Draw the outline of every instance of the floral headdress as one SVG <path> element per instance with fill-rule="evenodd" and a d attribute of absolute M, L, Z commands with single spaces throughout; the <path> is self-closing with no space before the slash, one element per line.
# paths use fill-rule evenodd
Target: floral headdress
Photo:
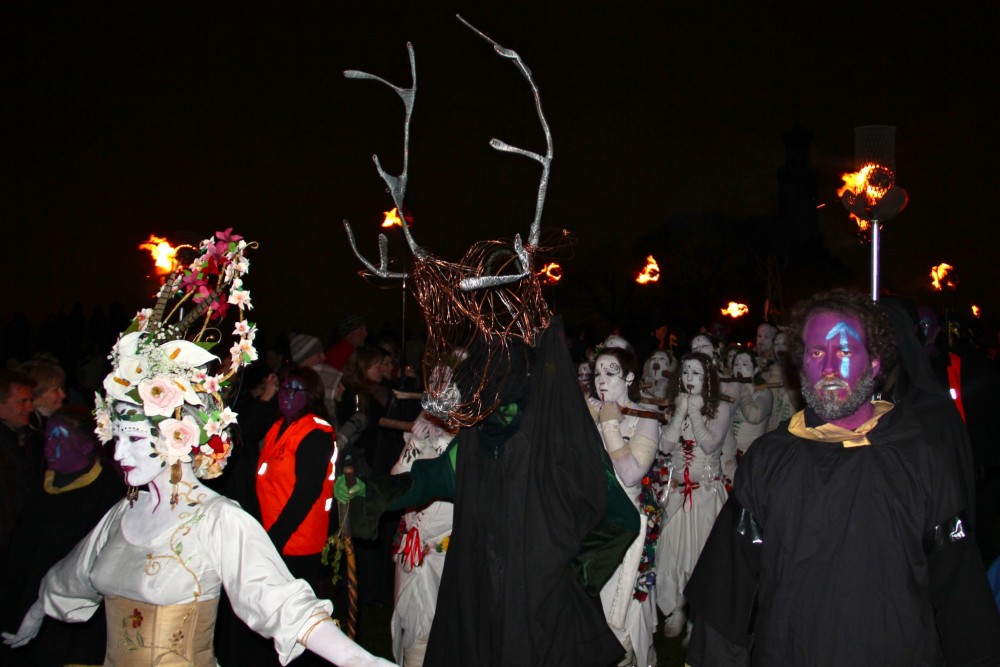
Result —
<path fill-rule="evenodd" d="M 244 312 L 252 308 L 249 291 L 243 288 L 242 278 L 250 268 L 243 251 L 257 246 L 232 233 L 231 227 L 200 243 L 199 256 L 187 266 L 179 268 L 165 279 L 154 308 L 141 309 L 127 329 L 120 336 L 109 356 L 113 369 L 104 380 L 105 395 L 96 394 L 96 433 L 103 443 L 111 441 L 114 421 L 150 422 L 156 441 L 154 449 L 165 465 L 191 461 L 196 475 L 207 480 L 220 474 L 232 449 L 229 428 L 237 415 L 224 404 L 221 393 L 239 368 L 257 359 L 254 343 L 256 325 L 244 319 Z M 222 339 L 218 326 L 231 306 L 236 306 L 239 316 L 233 332 L 236 341 L 229 350 L 228 363 L 222 363 L 213 375 L 207 369 L 219 357 L 211 351 Z"/>

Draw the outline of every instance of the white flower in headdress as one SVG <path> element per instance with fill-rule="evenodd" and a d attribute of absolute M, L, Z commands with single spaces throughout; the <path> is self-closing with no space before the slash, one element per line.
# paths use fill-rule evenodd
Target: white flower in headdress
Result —
<path fill-rule="evenodd" d="M 182 406 L 185 400 L 184 388 L 172 378 L 165 377 L 143 379 L 138 386 L 138 393 L 143 402 L 143 410 L 147 416 L 160 416 L 169 417 L 173 415 L 175 409 Z"/>
<path fill-rule="evenodd" d="M 213 354 L 197 344 L 185 340 L 179 339 L 170 341 L 159 346 L 158 350 L 167 358 L 171 360 L 178 366 L 182 367 L 193 368 L 205 365 L 218 358 Z"/>
<path fill-rule="evenodd" d="M 94 415 L 96 427 L 94 432 L 102 443 L 107 443 L 111 441 L 113 437 L 111 422 L 111 414 L 99 393 L 95 393 L 95 399 L 96 407 Z"/>
<path fill-rule="evenodd" d="M 219 376 L 211 376 L 203 378 L 202 382 L 202 387 L 206 393 L 218 393 L 221 389 L 221 385 L 220 383 L 222 378 Z"/>
<path fill-rule="evenodd" d="M 223 428 L 227 427 L 232 424 L 235 423 L 238 415 L 234 412 L 227 406 L 221 410 L 219 417 L 221 421 Z"/>
<path fill-rule="evenodd" d="M 224 429 L 226 425 L 221 422 L 214 419 L 208 419 L 204 425 L 204 430 L 207 436 L 220 435 Z M 208 451 L 203 453 L 209 453 Z"/>
<path fill-rule="evenodd" d="M 191 462 L 191 450 L 199 445 L 200 429 L 193 416 L 187 415 L 180 420 L 167 418 L 161 421 L 158 426 L 160 435 L 154 448 L 170 466 L 178 461 Z"/>
<path fill-rule="evenodd" d="M 234 289 L 231 292 L 228 299 L 228 303 L 238 306 L 241 310 L 246 309 L 252 309 L 249 290 Z"/>

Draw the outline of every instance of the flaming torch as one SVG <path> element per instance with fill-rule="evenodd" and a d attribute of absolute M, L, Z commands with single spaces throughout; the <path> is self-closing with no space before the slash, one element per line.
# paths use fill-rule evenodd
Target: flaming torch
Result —
<path fill-rule="evenodd" d="M 649 255 L 646 260 L 646 265 L 638 275 L 635 280 L 638 283 L 644 285 L 653 282 L 658 282 L 660 275 L 660 269 L 656 261 L 652 255 Z"/>
<path fill-rule="evenodd" d="M 981 310 L 978 306 L 973 304 L 971 307 L 972 313 L 975 318 L 979 319 L 981 316 Z"/>
<path fill-rule="evenodd" d="M 137 246 L 141 250 L 148 250 L 153 259 L 155 267 L 156 275 L 163 278 L 171 274 L 178 267 L 178 260 L 176 255 L 180 247 L 174 247 L 164 238 L 156 236 L 151 234 L 148 241 Z"/>
<path fill-rule="evenodd" d="M 904 190 L 896 186 L 895 159 L 895 126 L 864 126 L 855 128 L 855 160 L 856 172 L 842 175 L 844 185 L 836 192 L 842 203 L 855 218 L 870 224 L 872 248 L 872 300 L 878 302 L 880 224 L 896 216 L 907 205 L 907 196 Z"/>
<path fill-rule="evenodd" d="M 545 265 L 536 275 L 540 277 L 544 284 L 553 285 L 558 283 L 561 279 L 563 275 L 562 268 L 558 263 L 550 262 Z"/>
<path fill-rule="evenodd" d="M 956 290 L 958 281 L 953 275 L 952 279 L 948 279 L 947 277 L 954 267 L 946 263 L 942 263 L 931 268 L 930 275 L 932 279 L 931 283 L 934 290 L 941 291 L 946 288 L 950 290 Z"/>
<path fill-rule="evenodd" d="M 720 309 L 722 315 L 727 315 L 735 319 L 747 314 L 749 312 L 749 308 L 744 304 L 730 301 L 726 309 Z"/>
<path fill-rule="evenodd" d="M 381 226 L 385 228 L 389 228 L 395 226 L 402 226 L 402 221 L 399 216 L 396 207 L 391 210 L 384 212 L 384 220 Z"/>

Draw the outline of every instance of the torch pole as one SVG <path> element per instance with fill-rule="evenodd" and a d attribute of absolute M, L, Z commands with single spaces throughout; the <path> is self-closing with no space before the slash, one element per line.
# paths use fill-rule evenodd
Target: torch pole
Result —
<path fill-rule="evenodd" d="M 871 234 L 871 296 L 874 303 L 877 303 L 879 299 L 879 264 L 880 242 L 880 227 L 878 219 L 870 220 L 872 233 Z"/>
<path fill-rule="evenodd" d="M 358 608 L 358 585 L 356 563 L 356 556 L 349 526 L 347 503 L 339 503 L 341 526 L 341 531 L 346 559 L 346 569 L 348 604 L 347 636 L 355 640 L 357 632 Z M 356 481 L 355 470 L 353 466 L 345 466 L 343 471 L 348 489 L 355 485 Z"/>

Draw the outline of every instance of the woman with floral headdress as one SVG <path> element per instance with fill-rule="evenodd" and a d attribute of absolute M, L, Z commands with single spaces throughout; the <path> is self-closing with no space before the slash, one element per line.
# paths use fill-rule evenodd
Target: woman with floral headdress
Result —
<path fill-rule="evenodd" d="M 623 409 L 638 409 L 639 390 L 638 371 L 634 354 L 624 348 L 604 347 L 598 354 L 594 366 L 594 397 L 588 401 L 620 484 L 625 492 L 640 511 L 641 529 L 621 563 L 601 592 L 601 599 L 608 624 L 627 652 L 618 665 L 656 665 L 656 655 L 653 649 L 653 635 L 656 624 L 655 590 L 653 577 L 655 570 L 655 548 L 659 530 L 660 510 L 650 489 L 648 473 L 655 457 L 660 425 L 655 419 L 622 413 Z"/>
<path fill-rule="evenodd" d="M 214 314 L 222 313 L 225 304 L 238 306 L 241 317 L 230 354 L 238 366 L 255 358 L 253 325 L 241 319 L 250 298 L 240 279 L 249 266 L 242 253 L 248 244 L 229 230 L 201 243 L 202 254 L 183 273 L 167 278 L 155 309 L 143 311 L 112 349 L 113 370 L 104 380 L 105 395 L 98 397 L 98 434 L 106 441 L 115 438 L 115 459 L 120 462 L 130 491 L 73 550 L 48 572 L 31 607 L 16 633 L 3 633 L 4 643 L 17 648 L 36 636 L 46 615 L 69 622 L 89 619 L 103 599 L 109 628 L 105 664 L 214 666 L 213 635 L 219 594 L 224 588 L 238 616 L 257 632 L 272 639 L 283 664 L 308 649 L 336 665 L 356 667 L 391 664 L 368 653 L 342 634 L 330 617 L 331 603 L 317 599 L 307 583 L 292 576 L 261 526 L 235 503 L 204 486 L 200 480 L 220 474 L 231 446 L 229 430 L 237 416 L 221 402 L 220 390 L 229 378 L 208 371 L 217 358 L 201 338 Z M 176 296 L 196 306 L 177 324 L 166 323 L 178 308 L 167 311 L 167 302 Z M 191 341 L 182 337 L 190 327 L 199 332 Z M 193 325 L 205 314 L 205 324 Z"/>
<path fill-rule="evenodd" d="M 728 495 L 722 477 L 720 453 L 730 427 L 732 406 L 722 398 L 717 370 L 710 357 L 700 352 L 691 352 L 682 358 L 680 372 L 672 378 L 669 394 L 672 410 L 670 420 L 661 433 L 659 445 L 661 451 L 670 455 L 670 480 L 667 486 L 665 503 L 661 496 L 665 512 L 664 524 L 657 547 L 658 554 L 656 580 L 657 603 L 666 616 L 664 632 L 670 637 L 677 636 L 683 631 L 686 619 L 683 591 L 713 524 Z"/>

